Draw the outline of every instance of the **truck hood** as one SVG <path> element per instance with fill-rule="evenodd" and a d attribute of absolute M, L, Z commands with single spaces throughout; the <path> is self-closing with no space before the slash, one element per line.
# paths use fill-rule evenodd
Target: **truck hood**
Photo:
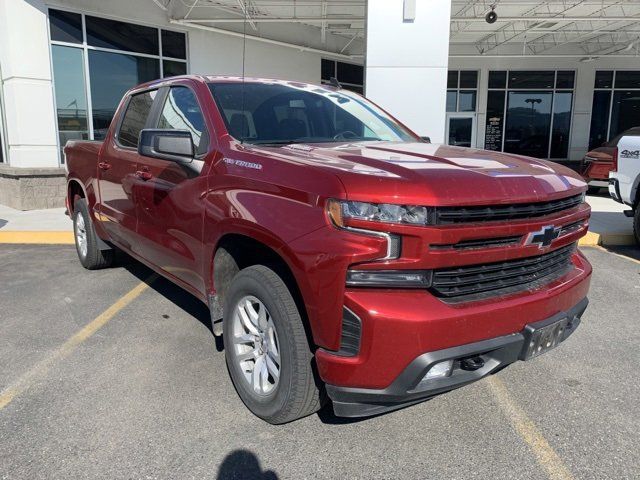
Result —
<path fill-rule="evenodd" d="M 523 203 L 551 200 L 582 193 L 587 186 L 579 175 L 567 168 L 552 162 L 497 152 L 417 142 L 413 143 L 381 142 L 362 142 L 334 144 L 296 144 L 278 148 L 263 148 L 283 160 L 306 163 L 316 168 L 331 169 L 343 183 L 348 199 L 379 202 L 433 205 L 469 205 Z"/>

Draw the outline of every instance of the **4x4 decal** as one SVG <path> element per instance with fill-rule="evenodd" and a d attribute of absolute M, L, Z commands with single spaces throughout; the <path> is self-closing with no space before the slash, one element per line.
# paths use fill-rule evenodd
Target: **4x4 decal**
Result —
<path fill-rule="evenodd" d="M 640 157 L 640 150 L 637 150 L 633 151 L 625 149 L 619 155 L 623 158 L 628 158 L 639 159 Z"/>

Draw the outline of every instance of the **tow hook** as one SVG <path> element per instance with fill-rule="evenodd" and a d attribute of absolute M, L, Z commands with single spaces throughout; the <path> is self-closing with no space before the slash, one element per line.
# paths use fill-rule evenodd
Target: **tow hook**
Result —
<path fill-rule="evenodd" d="M 467 371 L 474 371 L 479 369 L 484 366 L 484 360 L 479 356 L 465 358 L 460 361 L 460 369 Z"/>

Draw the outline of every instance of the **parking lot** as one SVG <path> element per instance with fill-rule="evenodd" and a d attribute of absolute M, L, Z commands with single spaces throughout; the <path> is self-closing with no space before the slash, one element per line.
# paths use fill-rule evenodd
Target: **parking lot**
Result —
<path fill-rule="evenodd" d="M 487 379 L 404 410 L 358 421 L 335 418 L 328 407 L 318 414 L 284 426 L 272 426 L 253 416 L 241 403 L 227 375 L 222 348 L 211 333 L 207 309 L 194 298 L 133 261 L 123 261 L 117 268 L 89 273 L 80 266 L 73 246 L 1 246 L 0 251 L 0 392 L 0 479 L 73 478 L 255 478 L 276 479 L 333 478 L 474 478 L 571 479 L 640 478 L 640 394 L 638 312 L 640 305 L 640 263 L 635 249 L 614 253 L 599 249 L 583 249 L 594 267 L 589 307 L 579 330 L 560 348 L 528 363 L 520 362 Z"/>

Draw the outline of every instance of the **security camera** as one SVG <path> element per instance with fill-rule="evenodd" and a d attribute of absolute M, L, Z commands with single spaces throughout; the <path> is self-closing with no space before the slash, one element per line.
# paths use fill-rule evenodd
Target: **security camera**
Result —
<path fill-rule="evenodd" d="M 496 22 L 498 18 L 498 16 L 496 12 L 492 9 L 491 11 L 486 14 L 485 19 L 488 24 L 492 24 Z"/>

